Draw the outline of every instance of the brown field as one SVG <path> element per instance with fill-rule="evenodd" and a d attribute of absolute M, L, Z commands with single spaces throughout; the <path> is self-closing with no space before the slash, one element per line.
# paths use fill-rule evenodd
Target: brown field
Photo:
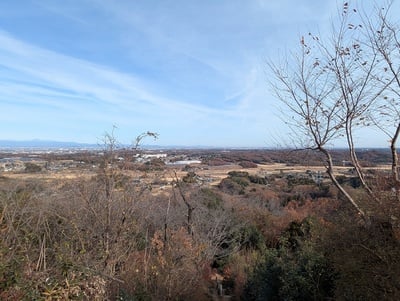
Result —
<path fill-rule="evenodd" d="M 300 165 L 290 166 L 284 163 L 272 163 L 270 164 L 257 164 L 257 168 L 244 168 L 237 164 L 230 164 L 218 166 L 210 166 L 202 164 L 195 164 L 191 165 L 194 172 L 200 177 L 208 180 L 208 185 L 217 185 L 223 179 L 227 177 L 229 172 L 234 171 L 240 171 L 247 172 L 251 175 L 257 175 L 263 177 L 268 175 L 279 174 L 283 175 L 294 174 L 301 174 L 310 171 L 314 173 L 320 172 L 325 178 L 325 166 L 319 166 Z M 98 174 L 96 169 L 75 168 L 58 171 L 47 171 L 35 173 L 11 172 L 3 173 L 4 176 L 12 179 L 27 180 L 34 179 L 49 182 L 54 181 L 71 180 L 81 178 L 88 179 Z M 161 171 L 156 171 L 144 172 L 136 170 L 122 170 L 124 174 L 132 178 L 140 178 L 147 182 L 151 183 L 155 179 L 161 179 L 169 183 L 173 181 L 176 175 L 180 179 L 187 174 L 187 170 L 183 170 L 183 166 L 167 166 Z M 337 175 L 343 175 L 348 174 L 350 167 L 342 166 L 336 166 L 335 171 Z M 367 168 L 371 170 L 389 171 L 391 166 L 388 164 Z"/>

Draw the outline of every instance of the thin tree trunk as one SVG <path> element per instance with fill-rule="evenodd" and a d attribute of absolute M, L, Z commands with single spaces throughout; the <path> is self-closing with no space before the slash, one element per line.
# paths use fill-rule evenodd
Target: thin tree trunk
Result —
<path fill-rule="evenodd" d="M 363 175 L 362 169 L 357 156 L 354 145 L 352 132 L 351 127 L 352 129 L 351 121 L 347 121 L 346 124 L 346 133 L 349 149 L 350 157 L 357 175 L 363 187 L 367 192 L 370 197 L 374 200 L 379 203 L 381 203 L 379 199 L 375 196 L 372 190 L 369 186 L 365 180 L 364 173 Z"/>
<path fill-rule="evenodd" d="M 392 162 L 392 175 L 396 192 L 397 198 L 400 199 L 400 182 L 398 168 L 398 157 L 396 145 L 398 138 L 400 134 L 400 123 L 399 123 L 396 129 L 396 131 L 391 142 L 391 146 Z"/>
<path fill-rule="evenodd" d="M 192 220 L 193 212 L 196 207 L 192 206 L 188 200 L 187 199 L 182 189 L 180 180 L 178 178 L 176 172 L 175 173 L 176 184 L 180 195 L 182 199 L 187 207 L 187 231 L 189 235 L 193 236 L 193 229 Z"/>
<path fill-rule="evenodd" d="M 164 249 L 166 248 L 168 237 L 168 218 L 170 206 L 171 201 L 170 197 L 168 200 L 168 204 L 164 220 Z"/>
<path fill-rule="evenodd" d="M 334 174 L 333 169 L 333 163 L 332 158 L 330 154 L 325 148 L 321 147 L 319 149 L 326 157 L 327 167 L 327 172 L 332 182 L 339 190 L 351 204 L 356 210 L 364 221 L 368 220 L 364 212 L 357 204 L 354 200 L 342 186 L 337 180 Z"/>

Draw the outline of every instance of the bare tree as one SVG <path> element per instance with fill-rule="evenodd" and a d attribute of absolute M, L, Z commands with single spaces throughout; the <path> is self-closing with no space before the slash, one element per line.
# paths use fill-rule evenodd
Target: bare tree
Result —
<path fill-rule="evenodd" d="M 184 189 L 183 188 L 184 183 L 179 179 L 176 173 L 177 172 L 174 172 L 174 176 L 175 180 L 174 179 L 173 186 L 174 186 L 178 189 L 179 195 L 183 201 L 187 209 L 187 224 L 186 222 L 187 231 L 189 235 L 194 235 L 193 230 L 194 232 L 193 225 L 193 213 L 196 208 L 185 193 Z M 174 187 L 173 188 L 173 194 L 176 201 L 177 198 Z"/>
<path fill-rule="evenodd" d="M 362 185 L 371 196 L 376 200 L 371 189 L 366 181 L 360 164 L 357 156 L 354 138 L 354 131 L 360 126 L 365 127 L 370 125 L 367 114 L 374 106 L 378 98 L 386 87 L 381 88 L 377 81 L 378 64 L 377 53 L 373 48 L 364 47 L 362 25 L 358 23 L 358 14 L 357 9 L 350 9 L 348 2 L 343 4 L 340 15 L 338 25 L 333 31 L 331 44 L 327 46 L 318 39 L 317 40 L 318 47 L 323 50 L 323 54 L 328 60 L 326 65 L 328 72 L 333 72 L 336 77 L 336 85 L 341 94 L 343 107 L 342 116 L 344 123 L 345 136 L 347 141 L 350 157 Z"/>
<path fill-rule="evenodd" d="M 340 138 L 345 139 L 351 160 L 357 175 L 362 185 L 371 198 L 381 204 L 383 199 L 367 180 L 357 155 L 357 142 L 354 135 L 359 128 L 370 129 L 377 128 L 389 137 L 392 159 L 392 180 L 398 199 L 400 198 L 400 184 L 397 147 L 400 131 L 400 50 L 399 25 L 391 20 L 391 8 L 394 1 L 387 1 L 381 6 L 377 4 L 372 13 L 351 7 L 347 1 L 339 8 L 337 20 L 333 22 L 331 33 L 327 39 L 310 33 L 300 39 L 300 50 L 287 58 L 284 64 L 268 63 L 275 79 L 271 84 L 273 91 L 286 109 L 286 120 L 297 137 L 303 137 L 301 147 L 320 151 L 326 158 L 327 172 L 332 181 L 363 218 L 367 217 L 355 201 L 335 179 L 331 155 L 327 146 Z"/>
<path fill-rule="evenodd" d="M 269 61 L 269 67 L 272 71 L 275 81 L 271 85 L 276 96 L 288 110 L 284 112 L 288 124 L 297 137 L 303 137 L 301 148 L 312 149 L 320 152 L 325 156 L 327 173 L 334 184 L 359 213 L 364 218 L 365 214 L 355 201 L 339 183 L 334 174 L 334 167 L 331 155 L 327 147 L 331 143 L 336 139 L 344 135 L 344 129 L 346 125 L 346 117 L 343 113 L 344 101 L 341 91 L 337 89 L 337 85 L 336 74 L 330 71 L 329 67 L 331 63 L 328 58 L 324 58 L 329 61 L 321 62 L 321 49 L 316 48 L 308 45 L 303 36 L 300 42 L 300 49 L 299 54 L 292 54 L 292 62 L 287 61 L 281 66 Z M 312 37 L 312 41 L 316 42 L 317 46 L 320 45 L 316 37 Z M 319 52 L 316 56 L 315 51 Z"/>
<path fill-rule="evenodd" d="M 347 143 L 350 158 L 361 184 L 372 198 L 380 203 L 379 198 L 367 182 L 357 155 L 354 134 L 357 129 L 379 125 L 383 130 L 382 115 L 388 115 L 391 121 L 395 121 L 395 132 L 389 132 L 393 157 L 393 171 L 394 179 L 398 184 L 396 142 L 400 131 L 398 103 L 393 101 L 382 103 L 382 98 L 386 93 L 397 94 L 400 83 L 398 76 L 399 69 L 393 66 L 393 56 L 398 55 L 397 28 L 388 25 L 387 14 L 377 13 L 379 22 L 366 23 L 355 8 L 351 8 L 346 1 L 339 11 L 337 22 L 333 23 L 332 32 L 327 40 L 310 33 L 300 39 L 300 51 L 291 54 L 284 64 L 268 63 L 275 79 L 271 84 L 274 93 L 287 110 L 286 120 L 295 134 L 303 138 L 302 147 L 319 151 L 325 156 L 327 172 L 332 181 L 363 218 L 367 217 L 355 201 L 336 180 L 333 170 L 332 158 L 327 146 L 342 137 Z M 390 77 L 380 75 L 384 70 L 392 73 Z M 386 62 L 386 67 L 382 69 L 382 60 Z M 365 27 L 369 28 L 366 35 Z M 398 85 L 395 90 L 394 84 Z"/>
<path fill-rule="evenodd" d="M 114 277 L 128 255 L 136 246 L 135 238 L 140 231 L 138 227 L 137 206 L 138 200 L 144 196 L 147 185 L 143 188 L 138 189 L 133 182 L 121 183 L 122 179 L 126 176 L 118 163 L 118 157 L 120 146 L 115 134 L 115 125 L 110 133 L 106 132 L 102 139 L 103 144 L 102 157 L 96 176 L 91 180 L 81 179 L 70 189 L 71 195 L 66 195 L 71 201 L 64 201 L 59 203 L 67 204 L 64 212 L 70 214 L 68 218 L 74 230 L 72 235 L 79 238 L 81 254 L 91 254 L 96 251 L 100 254 L 98 262 L 88 262 L 87 267 L 109 277 Z M 138 136 L 133 147 L 137 150 L 142 140 L 148 136 L 157 137 L 154 133 L 147 132 Z M 79 212 L 69 209 L 73 204 L 75 208 L 80 208 Z"/>
<path fill-rule="evenodd" d="M 385 88 L 385 92 L 380 99 L 377 109 L 372 114 L 371 119 L 376 126 L 389 138 L 392 157 L 392 176 L 395 188 L 399 196 L 400 183 L 398 167 L 398 163 L 397 144 L 400 133 L 400 61 L 400 42 L 398 34 L 400 27 L 390 19 L 390 14 L 393 1 L 387 1 L 383 7 L 375 6 L 375 17 L 373 20 L 365 14 L 363 20 L 366 25 L 366 36 L 369 47 L 375 51 L 379 56 L 380 63 L 378 71 L 381 73 L 377 75 L 377 79 L 381 85 Z"/>

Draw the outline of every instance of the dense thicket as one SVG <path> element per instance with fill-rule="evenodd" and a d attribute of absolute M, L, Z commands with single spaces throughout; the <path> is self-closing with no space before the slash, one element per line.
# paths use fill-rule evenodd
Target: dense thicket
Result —
<path fill-rule="evenodd" d="M 176 179 L 168 189 L 155 193 L 148 184 L 139 183 L 127 175 L 121 176 L 123 170 L 116 168 L 105 172 L 101 169 L 96 177 L 53 181 L 0 179 L 0 298 L 7 300 L 54 300 L 186 300 L 191 297 L 200 300 L 211 300 L 225 295 L 234 300 L 367 300 L 373 298 L 393 300 L 399 297 L 400 254 L 398 230 L 392 208 L 386 208 L 386 214 L 368 224 L 351 222 L 357 218 L 335 189 L 326 183 L 322 186 L 292 174 L 271 175 L 261 179 L 240 171 L 230 173 L 218 186 L 201 185 L 192 181 L 183 182 Z M 362 187 L 354 188 L 345 183 L 355 196 L 362 197 L 366 195 Z M 187 177 L 196 179 L 196 173 L 192 172 Z"/>

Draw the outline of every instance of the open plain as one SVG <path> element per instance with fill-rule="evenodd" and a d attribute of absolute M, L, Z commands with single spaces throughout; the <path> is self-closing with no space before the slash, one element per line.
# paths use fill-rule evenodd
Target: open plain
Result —
<path fill-rule="evenodd" d="M 400 215 L 392 201 L 397 202 L 390 179 L 390 152 L 383 150 L 359 150 L 358 155 L 365 171 L 365 177 L 386 204 L 375 202 L 362 187 L 345 150 L 333 150 L 334 177 L 373 218 L 366 227 L 361 218 L 349 204 L 328 176 L 324 162 L 317 153 L 295 150 L 198 150 L 153 150 L 99 149 L 72 151 L 37 150 L 25 151 L 0 151 L 0 299 L 68 300 L 72 299 L 95 300 L 131 300 L 125 296 L 141 300 L 165 300 L 165 296 L 180 296 L 178 300 L 218 300 L 222 298 L 241 300 L 259 288 L 266 278 L 276 279 L 293 277 L 292 282 L 311 283 L 316 278 L 324 284 L 316 286 L 318 294 L 328 296 L 355 288 L 350 284 L 354 272 L 360 280 L 358 294 L 366 297 L 365 287 L 371 287 L 370 272 L 380 276 L 375 288 L 390 289 L 400 270 L 398 242 L 400 238 Z M 382 270 L 382 261 L 391 263 L 386 270 Z"/>

